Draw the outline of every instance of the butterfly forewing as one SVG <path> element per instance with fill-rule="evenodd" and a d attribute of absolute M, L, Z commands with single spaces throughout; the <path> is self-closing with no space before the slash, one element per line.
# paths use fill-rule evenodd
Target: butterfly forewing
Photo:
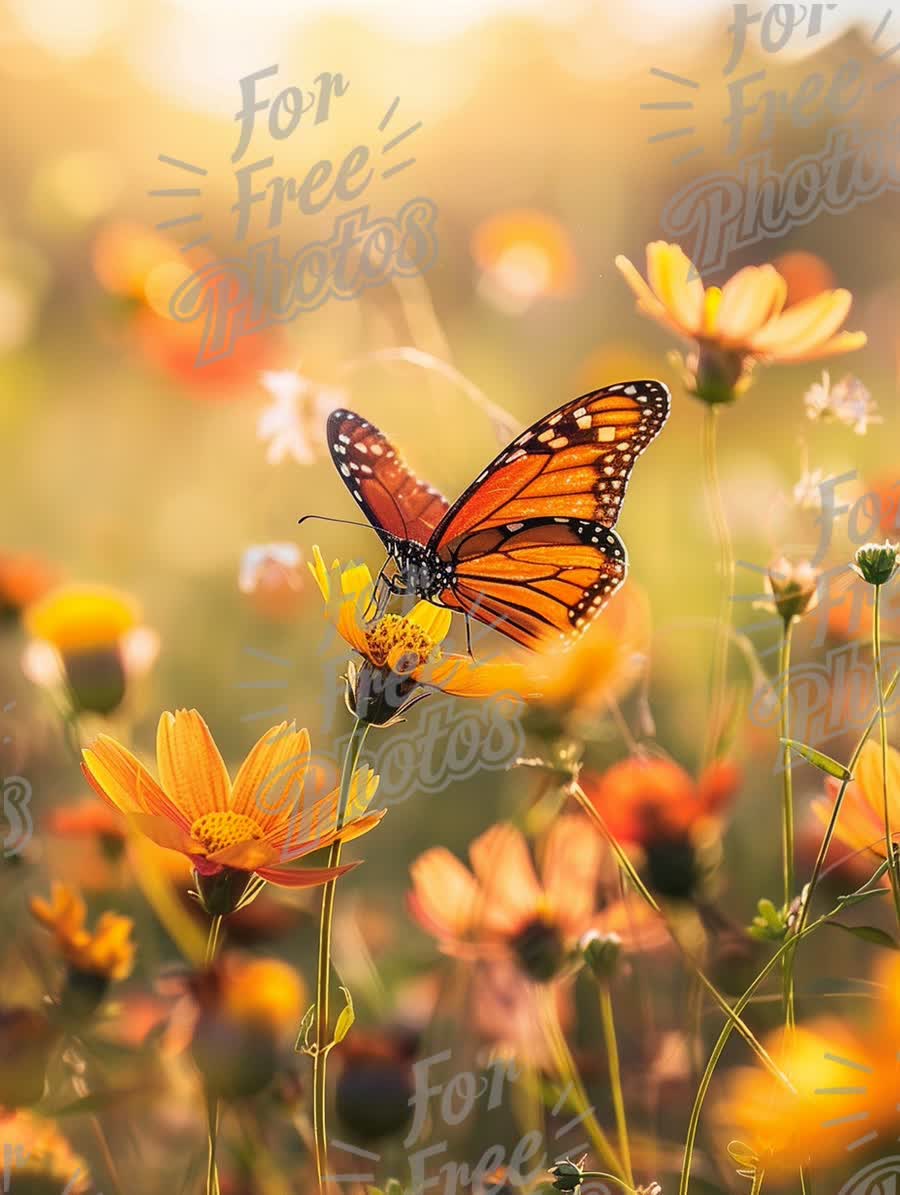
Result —
<path fill-rule="evenodd" d="M 475 530 L 457 539 L 451 558 L 455 584 L 439 597 L 441 602 L 483 622 L 524 646 L 535 648 L 577 637 L 607 602 L 625 578 L 627 560 L 624 546 L 614 531 L 598 523 L 573 519 L 531 519 L 521 523 Z"/>
<path fill-rule="evenodd" d="M 330 413 L 327 423 L 327 439 L 332 458 L 347 487 L 385 543 L 390 547 L 390 539 L 409 539 L 425 545 L 448 510 L 448 503 L 438 491 L 417 479 L 402 460 L 389 440 L 373 425 L 352 412 L 340 409 Z"/>
<path fill-rule="evenodd" d="M 571 517 L 614 527 L 619 515 L 627 483 L 635 461 L 664 425 L 669 411 L 669 390 L 657 381 L 643 380 L 613 384 L 572 400 L 532 425 L 495 459 L 447 512 L 431 543 L 443 558 L 456 539 L 472 531 L 536 518 Z"/>

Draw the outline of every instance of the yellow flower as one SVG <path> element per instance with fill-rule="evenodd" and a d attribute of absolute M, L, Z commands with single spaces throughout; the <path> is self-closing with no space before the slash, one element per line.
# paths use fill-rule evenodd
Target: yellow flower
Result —
<path fill-rule="evenodd" d="M 786 308 L 787 283 L 773 265 L 749 266 L 738 271 L 721 287 L 705 287 L 689 258 L 678 245 L 659 241 L 647 245 L 647 282 L 628 259 L 620 255 L 615 262 L 637 298 L 639 310 L 697 345 L 697 359 L 691 363 L 696 395 L 710 402 L 728 401 L 746 387 L 752 362 L 784 362 L 813 360 L 859 349 L 867 342 L 865 333 L 840 331 L 852 303 L 851 293 L 845 289 L 826 290 Z"/>
<path fill-rule="evenodd" d="M 127 681 L 148 671 L 158 653 L 158 637 L 152 629 L 139 625 L 142 615 L 138 603 L 128 595 L 108 587 L 67 584 L 55 588 L 27 609 L 24 615 L 25 628 L 34 640 L 27 651 L 23 664 L 26 674 L 36 683 L 52 688 L 64 678 L 76 710 L 107 714 L 116 709 L 125 695 Z"/>
<path fill-rule="evenodd" d="M 227 955 L 223 961 L 226 977 L 222 992 L 222 1010 L 225 1015 L 237 1022 L 263 1025 L 279 1036 L 295 1029 L 304 1011 L 305 991 L 303 982 L 295 969 L 281 960 L 269 958 L 239 959 Z"/>
<path fill-rule="evenodd" d="M 9 1163 L 12 1191 L 65 1192 L 69 1195 L 85 1195 L 92 1187 L 88 1164 L 81 1156 L 77 1155 L 52 1121 L 43 1119 L 24 1111 L 5 1117 L 0 1112 L 0 1135 L 4 1150 L 4 1161 Z"/>
<path fill-rule="evenodd" d="M 55 881 L 50 902 L 38 897 L 31 898 L 30 907 L 36 919 L 53 933 L 59 950 L 72 969 L 86 975 L 96 975 L 108 980 L 121 980 L 127 978 L 133 969 L 135 946 L 131 938 L 133 923 L 132 918 L 105 911 L 99 919 L 93 933 L 86 928 L 86 905 L 75 891 Z"/>
<path fill-rule="evenodd" d="M 266 732 L 251 750 L 232 782 L 207 725 L 197 710 L 161 714 L 157 736 L 158 783 L 132 753 L 109 736 L 101 735 L 83 754 L 82 770 L 95 791 L 126 816 L 133 827 L 164 848 L 177 851 L 191 859 L 208 912 L 224 914 L 233 911 L 253 873 L 274 884 L 299 888 L 320 885 L 352 868 L 293 870 L 284 865 L 339 840 L 348 841 L 365 833 L 379 823 L 384 811 L 364 816 L 379 783 L 371 769 L 361 767 L 352 779 L 346 823 L 339 832 L 336 828 L 338 790 L 308 803 L 304 787 L 311 753 L 308 733 L 284 722 Z"/>
<path fill-rule="evenodd" d="M 856 852 L 867 851 L 882 858 L 886 857 L 884 817 L 884 779 L 880 746 L 869 740 L 862 749 L 853 779 L 847 787 L 835 831 L 835 838 Z M 887 787 L 892 827 L 900 827 L 900 751 L 889 745 Z M 826 781 L 826 795 L 813 802 L 812 810 L 825 826 L 829 823 L 837 794 L 840 786 L 837 780 L 829 777 Z"/>
<path fill-rule="evenodd" d="M 800 1167 L 814 1161 L 818 1169 L 839 1163 L 861 1134 L 860 1121 L 865 1120 L 866 1130 L 890 1124 L 896 1115 L 891 1068 L 879 1064 L 888 1056 L 883 1041 L 872 1043 L 839 1020 L 822 1019 L 796 1029 L 786 1040 L 783 1028 L 775 1031 L 763 1043 L 795 1085 L 794 1094 L 760 1066 L 735 1068 L 726 1079 L 714 1114 L 723 1138 L 732 1142 L 732 1157 L 741 1154 L 758 1159 L 757 1165 L 774 1181 L 795 1177 Z M 859 1070 L 871 1071 L 861 1083 Z"/>
<path fill-rule="evenodd" d="M 365 564 L 342 568 L 337 560 L 328 571 L 318 547 L 314 547 L 314 560 L 309 566 L 325 603 L 325 614 L 333 623 L 342 639 L 386 680 L 395 679 L 398 700 L 420 685 L 465 697 L 487 697 L 520 693 L 529 686 L 521 663 L 506 659 L 477 662 L 467 655 L 443 653 L 440 648 L 451 627 L 451 611 L 420 600 L 407 615 L 385 614 L 377 618 L 373 602 L 374 586 L 370 571 Z"/>

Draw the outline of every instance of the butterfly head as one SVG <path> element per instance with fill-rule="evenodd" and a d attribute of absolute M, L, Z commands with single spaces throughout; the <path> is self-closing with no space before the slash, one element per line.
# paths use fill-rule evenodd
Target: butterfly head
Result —
<path fill-rule="evenodd" d="M 398 571 L 391 584 L 395 592 L 414 595 L 419 598 L 431 599 L 443 592 L 452 583 L 452 570 L 450 565 L 446 564 L 428 547 L 410 540 L 396 540 L 391 545 L 390 553 Z"/>

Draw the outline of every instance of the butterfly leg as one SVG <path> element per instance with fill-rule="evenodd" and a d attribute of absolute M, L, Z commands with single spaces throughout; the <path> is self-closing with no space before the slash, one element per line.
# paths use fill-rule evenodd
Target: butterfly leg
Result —
<path fill-rule="evenodd" d="M 466 639 L 467 653 L 474 662 L 475 658 L 473 649 L 471 631 L 471 621 L 468 614 L 464 614 L 466 633 Z"/>

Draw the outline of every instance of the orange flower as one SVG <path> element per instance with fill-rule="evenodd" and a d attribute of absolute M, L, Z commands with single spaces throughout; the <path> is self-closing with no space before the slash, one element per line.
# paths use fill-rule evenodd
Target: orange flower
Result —
<path fill-rule="evenodd" d="M 97 838 L 113 847 L 121 845 L 127 837 L 122 821 L 107 805 L 99 805 L 94 799 L 88 798 L 75 805 L 58 808 L 49 814 L 46 821 L 46 827 L 50 833 L 69 838 Z"/>
<path fill-rule="evenodd" d="M 730 401 L 746 387 L 753 362 L 782 362 L 815 360 L 861 348 L 866 342 L 865 333 L 840 331 L 852 303 L 852 295 L 845 289 L 825 290 L 787 307 L 787 281 L 771 264 L 744 267 L 720 287 L 706 288 L 690 260 L 678 245 L 659 241 L 647 245 L 647 282 L 628 259 L 620 255 L 615 262 L 637 298 L 640 311 L 697 345 L 696 358 L 689 363 L 691 392 L 709 403 Z"/>
<path fill-rule="evenodd" d="M 552 647 L 538 655 L 528 656 L 525 666 L 533 687 L 541 696 L 534 704 L 544 709 L 578 717 L 596 715 L 611 701 L 620 699 L 641 675 L 650 647 L 651 629 L 649 604 L 645 592 L 629 580 L 612 599 L 602 619 L 596 620 L 576 642 L 565 650 Z"/>
<path fill-rule="evenodd" d="M 8 1166 L 12 1190 L 24 1192 L 65 1192 L 69 1195 L 83 1195 L 92 1189 L 89 1167 L 85 1160 L 74 1152 L 53 1121 L 40 1118 L 24 1111 L 5 1117 L 0 1112 L 0 1137 L 3 1143 L 4 1167 Z"/>
<path fill-rule="evenodd" d="M 509 311 L 524 311 L 537 297 L 567 295 L 573 288 L 576 272 L 576 261 L 570 238 L 564 227 L 550 215 L 536 210 L 522 209 L 502 212 L 482 222 L 475 231 L 472 241 L 473 256 L 483 272 L 482 291 L 496 306 Z"/>
<path fill-rule="evenodd" d="M 86 929 L 86 906 L 81 897 L 73 890 L 55 881 L 50 902 L 38 897 L 32 897 L 30 904 L 31 912 L 39 922 L 53 933 L 58 948 L 73 970 L 85 975 L 99 976 L 108 980 L 128 978 L 133 968 L 135 949 L 131 936 L 134 924 L 131 918 L 108 912 L 102 914 L 93 933 Z"/>
<path fill-rule="evenodd" d="M 835 276 L 830 266 L 816 254 L 801 250 L 793 250 L 778 256 L 773 263 L 778 272 L 785 280 L 787 287 L 786 306 L 791 306 L 834 288 Z"/>
<path fill-rule="evenodd" d="M 882 767 L 880 744 L 869 740 L 862 748 L 853 779 L 847 786 L 835 831 L 835 838 L 855 851 L 869 852 L 881 858 L 886 858 L 884 815 L 884 775 Z M 892 827 L 900 827 L 900 753 L 895 747 L 888 746 L 888 796 Z M 813 802 L 812 809 L 821 822 L 828 825 L 840 785 L 836 778 L 826 777 L 826 794 Z"/>
<path fill-rule="evenodd" d="M 302 605 L 304 585 L 301 554 L 296 545 L 275 543 L 249 547 L 242 556 L 239 578 L 239 590 L 246 595 L 257 612 L 264 617 L 277 621 L 291 621 L 296 617 Z"/>
<path fill-rule="evenodd" d="M 678 838 L 703 822 L 717 817 L 740 786 L 740 774 L 735 764 L 724 761 L 713 762 L 696 783 L 674 760 L 656 757 L 630 757 L 612 766 L 600 776 L 584 774 L 582 783 L 586 793 L 618 841 L 646 846 L 655 841 Z"/>
<path fill-rule="evenodd" d="M 223 914 L 233 911 L 253 873 L 273 883 L 296 888 L 320 885 L 352 868 L 353 864 L 337 869 L 293 870 L 283 865 L 340 840 L 348 841 L 373 829 L 385 812 L 363 816 L 377 788 L 377 779 L 369 768 L 359 768 L 352 780 L 346 826 L 336 830 L 338 790 L 306 806 L 304 787 L 310 756 L 309 734 L 283 722 L 265 733 L 250 752 L 232 783 L 209 729 L 197 710 L 162 713 L 157 733 L 157 761 L 161 783 L 122 745 L 102 734 L 83 754 L 82 770 L 96 792 L 127 817 L 132 826 L 163 847 L 180 852 L 191 861 L 208 911 Z"/>
<path fill-rule="evenodd" d="M 25 553 L 2 553 L 0 557 L 0 617 L 17 616 L 29 605 L 43 597 L 58 581 L 58 575 L 55 569 L 37 556 Z"/>
<path fill-rule="evenodd" d="M 527 976 L 543 982 L 557 974 L 581 936 L 589 929 L 618 933 L 634 946 L 650 947 L 660 941 L 658 923 L 641 909 L 626 909 L 621 902 L 614 902 L 598 913 L 596 903 L 598 883 L 611 858 L 604 842 L 581 815 L 562 815 L 555 820 L 548 834 L 538 877 L 523 833 L 507 822 L 491 827 L 470 845 L 471 872 L 444 847 L 435 847 L 422 854 L 411 866 L 413 888 L 409 898 L 412 915 L 449 953 L 512 953 Z"/>
<path fill-rule="evenodd" d="M 873 1046 L 840 1020 L 820 1019 L 796 1030 L 786 1038 L 782 1028 L 762 1042 L 795 1086 L 795 1095 L 760 1066 L 737 1068 L 728 1075 L 714 1115 L 723 1138 L 731 1140 L 731 1156 L 749 1161 L 774 1181 L 796 1176 L 799 1167 L 813 1160 L 818 1171 L 846 1160 L 848 1150 L 862 1135 L 892 1121 L 896 1115 L 893 1066 L 883 1064 L 888 1055 L 882 1041 Z"/>

